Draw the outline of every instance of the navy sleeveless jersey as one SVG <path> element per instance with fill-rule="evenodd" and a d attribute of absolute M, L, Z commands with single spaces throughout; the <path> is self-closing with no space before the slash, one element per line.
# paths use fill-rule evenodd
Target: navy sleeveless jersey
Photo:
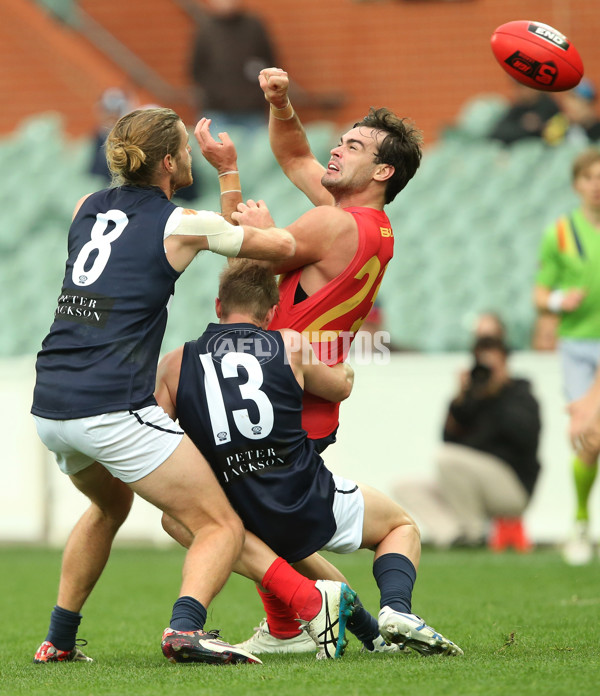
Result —
<path fill-rule="evenodd" d="M 211 324 L 197 341 L 187 342 L 184 347 L 176 403 L 179 424 L 208 460 L 218 480 L 247 529 L 253 532 L 279 555 L 291 562 L 301 559 L 320 549 L 335 534 L 336 526 L 332 510 L 334 487 L 333 478 L 301 426 L 303 392 L 287 362 L 283 340 L 279 332 L 262 330 L 251 324 Z"/>
<path fill-rule="evenodd" d="M 37 357 L 35 386 L 32 413 L 49 419 L 72 419 L 114 411 L 134 409 L 156 403 L 153 395 L 158 358 L 167 320 L 167 304 L 174 290 L 174 283 L 180 275 L 167 261 L 163 239 L 166 222 L 176 207 L 158 187 L 143 188 L 124 186 L 96 192 L 85 200 L 70 226 L 65 277 L 55 311 L 54 321 Z"/>

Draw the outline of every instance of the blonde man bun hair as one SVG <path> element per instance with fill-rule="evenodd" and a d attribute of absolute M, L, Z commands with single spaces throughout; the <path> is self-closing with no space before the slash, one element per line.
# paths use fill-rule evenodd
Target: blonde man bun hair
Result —
<path fill-rule="evenodd" d="M 107 157 L 110 171 L 119 176 L 129 172 L 134 173 L 139 170 L 146 160 L 146 156 L 142 150 L 137 145 L 129 144 L 120 140 L 112 144 L 109 151 L 107 142 Z"/>
<path fill-rule="evenodd" d="M 173 110 L 165 108 L 138 109 L 125 115 L 114 125 L 107 138 L 105 148 L 108 166 L 113 175 L 113 183 L 117 185 L 125 184 L 141 186 L 151 185 L 160 163 L 167 154 L 176 156 L 180 147 L 181 135 L 178 125 L 181 119 Z"/>

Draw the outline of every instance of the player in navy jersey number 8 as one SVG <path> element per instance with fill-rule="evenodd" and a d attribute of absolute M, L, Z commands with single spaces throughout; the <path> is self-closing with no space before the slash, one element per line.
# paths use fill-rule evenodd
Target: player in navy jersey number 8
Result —
<path fill-rule="evenodd" d="M 280 261 L 294 253 L 294 239 L 284 230 L 233 227 L 216 213 L 180 209 L 170 201 L 175 191 L 192 183 L 190 148 L 184 123 L 170 108 L 133 111 L 120 119 L 109 134 L 106 145 L 107 160 L 118 185 L 86 196 L 78 201 L 69 233 L 66 271 L 53 323 L 38 355 L 32 411 L 41 439 L 54 454 L 61 469 L 91 503 L 73 530 L 65 546 L 56 607 L 52 612 L 49 633 L 34 657 L 36 663 L 89 660 L 75 644 L 81 610 L 107 562 L 114 536 L 128 515 L 135 492 L 191 529 L 194 537 L 185 560 L 180 596 L 175 603 L 169 629 L 164 630 L 163 651 L 171 661 L 260 662 L 248 652 L 230 646 L 213 633 L 202 632 L 208 604 L 224 584 L 242 548 L 243 528 L 204 458 L 178 426 L 157 406 L 153 395 L 159 351 L 167 319 L 167 306 L 177 279 L 199 251 L 207 249 L 225 256 L 239 256 Z"/>

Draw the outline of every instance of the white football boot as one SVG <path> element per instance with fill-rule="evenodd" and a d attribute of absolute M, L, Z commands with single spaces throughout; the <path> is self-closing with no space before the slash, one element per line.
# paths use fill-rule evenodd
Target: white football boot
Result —
<path fill-rule="evenodd" d="M 329 659 L 338 658 L 343 655 L 347 642 L 345 638 L 345 632 L 347 620 L 352 614 L 356 597 L 356 593 L 344 583 L 327 580 L 317 580 L 316 587 L 322 595 L 322 605 L 320 611 L 312 620 L 300 622 L 306 629 L 318 647 L 317 659 Z"/>
<path fill-rule="evenodd" d="M 371 654 L 380 653 L 397 653 L 401 652 L 405 653 L 409 652 L 407 647 L 402 643 L 387 643 L 381 635 L 378 635 L 372 642 L 373 647 L 369 648 L 363 643 L 361 650 L 361 652 L 367 652 Z"/>
<path fill-rule="evenodd" d="M 452 656 L 464 655 L 462 649 L 427 625 L 422 619 L 414 614 L 396 612 L 386 605 L 379 613 L 378 620 L 380 633 L 386 642 L 404 644 L 405 647 L 413 649 L 426 656 L 437 654 Z"/>
<path fill-rule="evenodd" d="M 301 653 L 314 652 L 317 647 L 315 642 L 305 630 L 302 630 L 300 634 L 291 638 L 283 639 L 271 635 L 266 617 L 261 622 L 259 626 L 255 628 L 255 632 L 250 638 L 243 642 L 234 646 L 248 651 L 253 654 L 278 653 L 282 654 L 287 653 Z"/>

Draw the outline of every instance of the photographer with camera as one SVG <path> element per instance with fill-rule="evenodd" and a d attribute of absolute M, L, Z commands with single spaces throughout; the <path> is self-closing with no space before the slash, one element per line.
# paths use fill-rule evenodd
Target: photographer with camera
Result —
<path fill-rule="evenodd" d="M 538 403 L 531 391 L 529 381 L 511 377 L 508 367 L 508 349 L 501 339 L 489 336 L 478 338 L 473 348 L 474 365 L 461 375 L 459 392 L 450 404 L 443 432 L 443 442 L 436 459 L 436 480 L 431 482 L 401 481 L 395 488 L 395 496 L 410 513 L 415 515 L 427 531 L 431 542 L 438 547 L 482 545 L 486 542 L 490 521 L 497 518 L 519 521 L 531 498 L 540 468 L 537 452 L 541 427 Z M 520 550 L 525 550 L 526 541 L 523 537 Z"/>

